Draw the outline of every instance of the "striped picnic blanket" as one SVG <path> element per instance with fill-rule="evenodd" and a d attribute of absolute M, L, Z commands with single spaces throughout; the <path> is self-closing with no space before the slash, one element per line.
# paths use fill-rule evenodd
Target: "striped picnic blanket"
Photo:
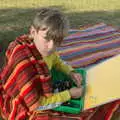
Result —
<path fill-rule="evenodd" d="M 99 62 L 100 62 L 105 59 L 120 53 L 120 32 L 115 28 L 111 26 L 109 26 L 103 23 L 101 23 L 91 26 L 82 27 L 81 29 L 73 29 L 69 31 L 70 35 L 67 37 L 65 39 L 62 45 L 56 50 L 58 50 L 61 57 L 61 58 L 67 62 L 75 68 L 84 67 L 88 67 Z"/>

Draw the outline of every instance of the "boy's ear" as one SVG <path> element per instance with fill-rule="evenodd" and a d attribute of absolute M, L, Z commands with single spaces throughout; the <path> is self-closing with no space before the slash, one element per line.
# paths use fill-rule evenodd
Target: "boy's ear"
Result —
<path fill-rule="evenodd" d="M 33 39 L 36 31 L 36 30 L 32 25 L 30 28 L 30 35 Z"/>

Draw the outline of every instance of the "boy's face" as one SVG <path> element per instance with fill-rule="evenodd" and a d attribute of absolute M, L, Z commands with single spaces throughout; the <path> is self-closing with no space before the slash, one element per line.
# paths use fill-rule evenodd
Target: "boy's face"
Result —
<path fill-rule="evenodd" d="M 40 53 L 44 56 L 47 56 L 51 54 L 56 48 L 53 42 L 53 40 L 49 40 L 49 41 L 45 39 L 47 31 L 48 30 L 43 30 L 45 31 L 41 30 L 38 31 L 33 27 L 32 26 L 30 32 L 34 40 L 34 42 L 36 46 L 36 47 Z"/>

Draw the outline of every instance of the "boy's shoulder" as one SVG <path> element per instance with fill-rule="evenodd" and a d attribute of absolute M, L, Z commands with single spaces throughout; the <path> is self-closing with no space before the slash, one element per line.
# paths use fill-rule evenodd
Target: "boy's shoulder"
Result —
<path fill-rule="evenodd" d="M 31 42 L 30 41 L 29 37 L 27 36 L 29 35 L 23 35 L 16 37 L 16 39 L 14 41 L 10 42 L 7 49 L 6 54 L 11 54 L 13 52 L 14 48 L 17 48 L 15 47 L 19 45 L 20 46 L 24 44 Z M 29 41 L 30 42 L 28 42 L 28 41 Z"/>
<path fill-rule="evenodd" d="M 33 42 L 33 39 L 30 38 L 29 35 L 25 34 L 20 36 L 19 36 L 14 40 L 16 41 L 20 44 L 29 44 Z"/>

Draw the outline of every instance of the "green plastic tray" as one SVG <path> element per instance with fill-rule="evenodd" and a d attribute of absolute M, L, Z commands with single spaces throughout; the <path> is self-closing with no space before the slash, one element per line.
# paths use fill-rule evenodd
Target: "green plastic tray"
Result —
<path fill-rule="evenodd" d="M 77 99 L 72 99 L 67 102 L 67 104 L 63 104 L 60 106 L 53 109 L 53 110 L 58 111 L 69 113 L 76 114 L 80 113 L 83 109 L 84 105 L 84 94 L 83 95 L 83 96 Z M 55 82 L 59 80 L 71 80 L 72 83 L 72 87 L 76 86 L 73 81 L 72 81 L 69 76 L 65 75 L 63 72 L 57 71 L 57 70 L 53 68 L 51 72 L 52 76 L 53 83 L 54 82 Z M 86 73 L 85 69 L 82 69 L 78 68 L 80 69 L 75 69 L 75 73 L 76 72 L 81 74 L 83 78 L 82 85 L 84 88 L 84 93 L 85 93 L 86 78 Z"/>

